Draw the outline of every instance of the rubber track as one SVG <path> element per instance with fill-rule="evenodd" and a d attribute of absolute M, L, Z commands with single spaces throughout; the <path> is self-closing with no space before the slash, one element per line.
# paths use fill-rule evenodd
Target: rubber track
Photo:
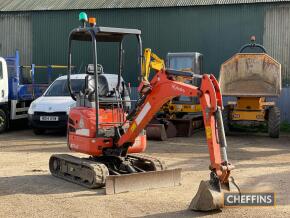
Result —
<path fill-rule="evenodd" d="M 50 171 L 53 176 L 72 182 L 80 185 L 90 189 L 99 188 L 105 186 L 106 177 L 110 174 L 107 168 L 104 164 L 91 161 L 85 158 L 80 158 L 65 154 L 57 154 L 51 156 L 50 162 L 49 167 L 50 165 Z M 67 163 L 73 164 L 77 167 L 85 168 L 91 170 L 91 171 L 94 176 L 94 178 L 93 183 L 84 182 L 81 178 L 82 174 L 77 177 L 73 175 L 69 175 L 67 172 L 63 173 L 61 173 L 61 169 L 57 172 L 54 171 L 52 165 L 51 160 L 52 158 L 56 158 L 60 161 L 64 161 Z"/>
<path fill-rule="evenodd" d="M 105 164 L 92 161 L 86 158 L 80 158 L 73 156 L 65 154 L 57 154 L 51 156 L 49 166 L 51 174 L 54 176 L 85 187 L 90 189 L 99 188 L 105 186 L 106 178 L 109 174 L 109 171 Z M 65 172 L 61 172 L 61 167 L 58 172 L 53 169 L 53 159 L 58 158 L 60 166 L 65 164 L 64 163 L 60 164 L 60 161 L 64 161 L 67 163 L 74 164 L 76 168 L 82 167 L 79 170 L 85 168 L 91 170 L 92 174 L 94 175 L 94 179 L 93 183 L 84 182 L 84 179 L 80 179 L 83 175 L 71 175 L 66 171 L 70 171 L 66 169 Z M 127 155 L 128 159 L 137 159 L 145 162 L 149 162 L 155 167 L 154 171 L 161 171 L 167 168 L 164 162 L 154 157 L 148 155 L 140 154 L 131 154 Z"/>
<path fill-rule="evenodd" d="M 151 162 L 154 166 L 156 171 L 166 170 L 167 168 L 166 164 L 164 163 L 166 162 L 164 162 L 159 159 L 152 156 L 141 154 L 128 154 L 130 155 L 126 155 L 130 158 L 130 157 L 135 158 L 136 158 L 143 161 L 147 161 Z"/>

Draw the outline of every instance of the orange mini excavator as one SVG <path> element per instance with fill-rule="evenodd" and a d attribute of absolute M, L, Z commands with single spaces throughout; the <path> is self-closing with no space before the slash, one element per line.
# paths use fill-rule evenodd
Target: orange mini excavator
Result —
<path fill-rule="evenodd" d="M 154 115 L 168 101 L 178 96 L 198 96 L 202 107 L 204 123 L 210 159 L 210 180 L 201 182 L 198 192 L 192 201 L 190 208 L 196 210 L 209 210 L 218 209 L 223 206 L 223 193 L 231 189 L 232 180 L 229 176 L 233 167 L 228 161 L 226 151 L 226 142 L 221 115 L 222 99 L 218 83 L 213 75 L 196 75 L 192 72 L 185 72 L 167 69 L 162 65 L 154 67 L 155 74 L 150 82 L 147 76 L 146 77 L 141 63 L 147 63 L 142 53 L 141 31 L 136 29 L 127 29 L 96 26 L 94 19 L 89 19 L 88 25 L 86 13 L 81 13 L 80 18 L 82 26 L 71 31 L 69 35 L 68 64 L 68 87 L 72 97 L 78 105 L 70 110 L 68 122 L 68 146 L 70 150 L 88 155 L 90 156 L 81 158 L 65 154 L 58 154 L 52 155 L 49 161 L 49 165 L 52 175 L 90 188 L 106 187 L 107 194 L 111 194 L 129 191 L 174 186 L 180 184 L 181 170 L 177 169 L 167 170 L 163 162 L 156 158 L 141 154 L 146 149 L 146 137 L 144 129 Z M 129 91 L 122 77 L 123 67 L 123 39 L 133 35 L 137 38 L 139 67 L 141 73 L 139 90 L 140 97 L 135 106 L 129 113 L 130 104 Z M 77 94 L 71 87 L 72 41 L 89 41 L 92 46 L 93 64 L 88 65 L 86 72 L 85 89 Z M 115 74 L 108 74 L 104 72 L 103 68 L 97 61 L 97 44 L 102 42 L 113 42 L 119 46 L 119 72 Z M 201 80 L 200 87 L 193 86 L 176 80 L 179 76 L 191 78 L 196 77 Z"/>

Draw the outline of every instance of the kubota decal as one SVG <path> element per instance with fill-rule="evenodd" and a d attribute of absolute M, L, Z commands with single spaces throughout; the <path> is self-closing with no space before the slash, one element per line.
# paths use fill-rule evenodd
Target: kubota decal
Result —
<path fill-rule="evenodd" d="M 174 84 L 173 83 L 172 88 L 183 93 L 185 93 L 185 90 L 181 87 L 178 86 Z"/>

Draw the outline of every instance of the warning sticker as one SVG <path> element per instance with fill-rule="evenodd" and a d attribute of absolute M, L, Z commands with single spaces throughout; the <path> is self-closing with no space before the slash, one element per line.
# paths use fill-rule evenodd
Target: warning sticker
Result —
<path fill-rule="evenodd" d="M 212 131 L 210 126 L 208 126 L 204 129 L 206 130 L 206 135 L 207 139 L 211 139 L 212 137 Z"/>
<path fill-rule="evenodd" d="M 136 128 L 137 126 L 135 122 L 134 122 L 130 128 L 131 132 L 133 132 Z"/>

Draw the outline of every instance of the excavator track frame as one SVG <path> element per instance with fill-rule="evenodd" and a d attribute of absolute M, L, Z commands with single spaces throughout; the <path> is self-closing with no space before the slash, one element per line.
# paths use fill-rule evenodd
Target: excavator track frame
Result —
<path fill-rule="evenodd" d="M 52 175 L 59 178 L 72 182 L 90 189 L 99 188 L 105 186 L 106 178 L 109 174 L 108 168 L 103 164 L 98 162 L 92 161 L 87 158 L 80 158 L 73 156 L 65 154 L 55 154 L 50 157 L 49 164 L 49 168 Z"/>
<path fill-rule="evenodd" d="M 127 186 L 123 181 L 127 181 L 127 177 L 138 179 L 140 177 L 135 174 L 144 174 L 147 179 L 142 179 L 143 186 L 142 189 L 146 188 L 147 184 L 149 190 L 152 185 L 149 180 L 156 180 L 170 176 L 173 172 L 176 176 L 174 185 L 179 185 L 181 178 L 181 169 L 173 170 L 165 170 L 168 168 L 163 161 L 157 158 L 148 155 L 140 154 L 132 154 L 128 155 L 124 158 L 108 156 L 81 158 L 65 154 L 55 154 L 50 157 L 49 163 L 50 173 L 54 176 L 90 189 L 100 188 L 106 186 L 108 180 L 120 183 L 123 185 L 117 188 L 109 184 L 106 188 L 106 194 L 112 194 L 126 192 L 123 190 L 129 190 L 131 184 Z M 118 168 L 123 162 L 125 167 L 125 165 L 130 164 L 137 172 L 131 172 L 123 167 L 123 169 L 116 170 L 116 160 L 119 161 Z M 166 184 L 166 188 L 169 185 L 165 182 L 158 185 Z M 156 174 L 150 174 L 153 172 L 160 172 Z"/>

